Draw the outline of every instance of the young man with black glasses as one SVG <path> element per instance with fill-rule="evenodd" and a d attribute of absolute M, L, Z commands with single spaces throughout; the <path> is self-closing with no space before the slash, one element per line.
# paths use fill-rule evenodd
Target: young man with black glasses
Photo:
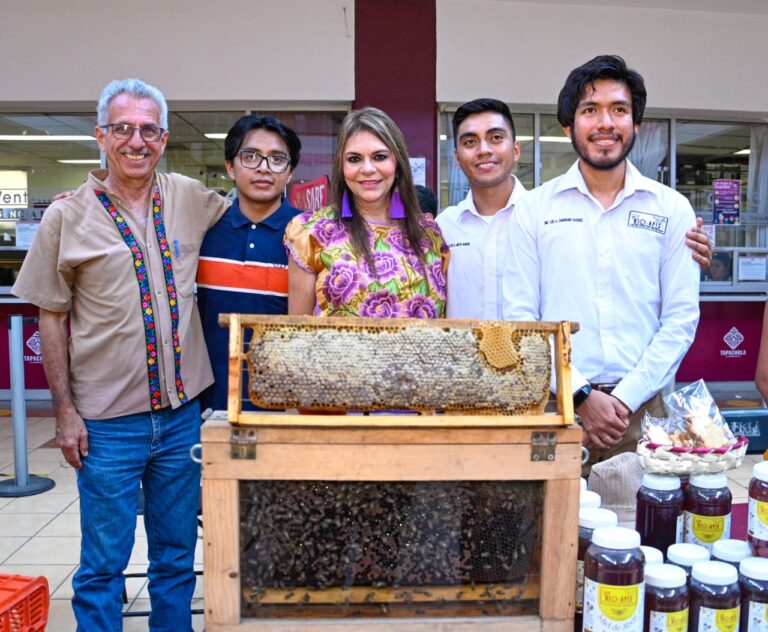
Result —
<path fill-rule="evenodd" d="M 205 338 L 213 369 L 215 382 L 201 397 L 202 408 L 226 409 L 228 386 L 228 330 L 218 324 L 219 313 L 286 314 L 288 289 L 287 256 L 282 240 L 287 223 L 301 211 L 291 206 L 283 195 L 300 160 L 301 143 L 297 133 L 272 116 L 248 115 L 239 119 L 229 131 L 225 141 L 225 162 L 227 170 L 237 189 L 237 198 L 218 223 L 209 230 L 202 244 L 197 278 L 198 290 L 197 296 Z M 252 409 L 244 389 L 244 409 Z"/>

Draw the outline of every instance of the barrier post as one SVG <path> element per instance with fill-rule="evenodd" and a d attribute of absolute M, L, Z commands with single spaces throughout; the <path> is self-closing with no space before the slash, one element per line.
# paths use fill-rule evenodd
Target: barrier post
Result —
<path fill-rule="evenodd" d="M 19 497 L 33 495 L 47 491 L 55 486 L 55 481 L 48 478 L 30 475 L 28 471 L 28 457 L 25 385 L 23 348 L 23 325 L 37 322 L 38 318 L 25 318 L 20 315 L 11 315 L 8 320 L 10 326 L 9 337 L 12 421 L 13 427 L 15 477 L 11 479 L 0 482 L 0 497 Z"/>

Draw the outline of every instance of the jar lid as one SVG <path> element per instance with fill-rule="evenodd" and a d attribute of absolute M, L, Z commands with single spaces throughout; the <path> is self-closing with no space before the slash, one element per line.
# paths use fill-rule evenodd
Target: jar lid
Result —
<path fill-rule="evenodd" d="M 580 478 L 580 489 L 582 492 L 587 490 L 587 481 L 584 477 Z"/>
<path fill-rule="evenodd" d="M 670 564 L 654 564 L 649 567 L 646 567 L 644 571 L 645 584 L 662 588 L 675 588 L 687 585 L 687 576 L 685 571 L 678 566 Z"/>
<path fill-rule="evenodd" d="M 701 488 L 714 489 L 727 487 L 727 476 L 723 473 L 713 473 L 709 474 L 700 474 L 690 475 L 689 484 Z"/>
<path fill-rule="evenodd" d="M 760 581 L 768 581 L 768 559 L 759 557 L 748 557 L 740 561 L 739 572 L 746 577 Z"/>
<path fill-rule="evenodd" d="M 625 550 L 639 547 L 641 542 L 639 533 L 632 529 L 617 526 L 615 527 L 600 527 L 594 530 L 592 537 L 592 543 L 601 547 L 616 550 Z"/>
<path fill-rule="evenodd" d="M 642 486 L 650 489 L 662 491 L 672 491 L 680 488 L 680 479 L 675 475 L 664 475 L 647 473 L 642 476 Z"/>
<path fill-rule="evenodd" d="M 712 550 L 712 557 L 722 561 L 731 562 L 739 562 L 743 559 L 753 555 L 751 548 L 747 542 L 734 539 L 722 539 L 714 542 Z"/>
<path fill-rule="evenodd" d="M 616 527 L 618 522 L 618 517 L 616 513 L 608 509 L 591 507 L 581 507 L 579 511 L 579 526 L 588 529 L 595 529 L 601 527 Z"/>
<path fill-rule="evenodd" d="M 757 479 L 768 483 L 768 461 L 762 461 L 757 463 L 753 467 L 752 476 Z"/>
<path fill-rule="evenodd" d="M 591 507 L 597 508 L 601 506 L 601 497 L 595 492 L 587 490 L 580 491 L 580 508 Z"/>
<path fill-rule="evenodd" d="M 738 581 L 738 574 L 736 568 L 730 564 L 724 562 L 712 561 L 702 561 L 695 564 L 692 569 L 692 577 L 698 581 L 703 583 L 721 586 L 733 584 Z"/>
<path fill-rule="evenodd" d="M 662 552 L 658 549 L 654 547 L 648 546 L 639 546 L 645 557 L 645 564 L 646 566 L 650 565 L 663 564 L 663 556 Z"/>
<path fill-rule="evenodd" d="M 686 566 L 691 566 L 695 563 L 703 561 L 709 560 L 710 554 L 708 550 L 704 547 L 690 543 L 678 543 L 669 546 L 667 552 L 667 557 L 669 561 Z"/>

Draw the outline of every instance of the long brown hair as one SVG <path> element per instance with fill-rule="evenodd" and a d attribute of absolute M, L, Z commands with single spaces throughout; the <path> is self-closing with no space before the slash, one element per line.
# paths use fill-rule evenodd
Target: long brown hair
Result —
<path fill-rule="evenodd" d="M 337 221 L 346 222 L 349 228 L 351 246 L 356 255 L 364 257 L 372 272 L 376 273 L 369 245 L 368 231 L 365 222 L 355 208 L 354 197 L 344 181 L 343 164 L 344 150 L 348 141 L 354 134 L 364 131 L 370 132 L 386 145 L 393 154 L 396 161 L 395 183 L 390 195 L 397 189 L 405 210 L 405 218 L 399 221 L 404 227 L 407 240 L 421 262 L 425 264 L 425 253 L 420 245 L 426 237 L 426 233 L 420 222 L 421 216 L 412 176 L 407 147 L 402 133 L 392 119 L 381 110 L 371 107 L 366 107 L 359 110 L 351 111 L 342 122 L 338 135 L 331 180 L 330 198 Z M 352 215 L 351 219 L 341 219 L 342 197 L 347 192 Z"/>

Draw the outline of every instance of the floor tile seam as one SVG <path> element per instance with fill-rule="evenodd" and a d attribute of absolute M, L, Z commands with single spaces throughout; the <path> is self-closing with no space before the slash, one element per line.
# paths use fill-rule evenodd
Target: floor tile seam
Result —
<path fill-rule="evenodd" d="M 21 543 L 16 549 L 4 558 L 0 558 L 0 565 L 9 564 L 8 560 L 17 553 L 33 539 L 31 537 L 23 536 L 8 536 L 11 537 L 15 537 L 24 538 L 25 542 Z M 1 541 L 4 538 L 0 538 Z"/>
<path fill-rule="evenodd" d="M 49 594 L 52 595 L 57 591 L 64 586 L 67 581 L 71 579 L 72 576 L 77 569 L 79 564 L 74 565 L 68 564 L 57 565 L 60 566 L 73 566 L 69 573 L 61 580 L 55 588 L 49 588 Z"/>
<path fill-rule="evenodd" d="M 13 509 L 14 505 L 14 501 L 23 499 L 17 498 L 0 508 L 0 515 L 17 514 L 34 514 L 55 513 L 57 516 L 67 511 L 71 507 L 73 503 L 79 501 L 79 496 L 68 503 L 61 509 L 57 511 L 29 511 L 11 511 L 8 509 Z"/>
<path fill-rule="evenodd" d="M 24 515 L 31 515 L 35 516 L 49 514 L 52 516 L 46 523 L 39 528 L 34 533 L 29 536 L 30 538 L 41 537 L 46 537 L 39 534 L 44 529 L 60 515 L 60 513 L 50 512 L 42 512 L 38 513 L 34 512 L 25 512 L 20 514 L 16 514 L 17 516 Z"/>

